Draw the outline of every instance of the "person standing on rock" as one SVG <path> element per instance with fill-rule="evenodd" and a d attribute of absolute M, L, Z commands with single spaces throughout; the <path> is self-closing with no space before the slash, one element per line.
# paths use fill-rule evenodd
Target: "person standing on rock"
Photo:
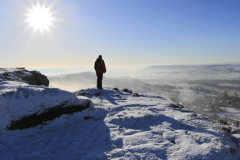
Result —
<path fill-rule="evenodd" d="M 105 65 L 104 60 L 103 60 L 101 55 L 99 55 L 99 56 L 95 62 L 95 63 L 94 67 L 96 72 L 97 78 L 97 89 L 103 89 L 102 86 L 103 73 L 106 73 L 106 69 Z"/>

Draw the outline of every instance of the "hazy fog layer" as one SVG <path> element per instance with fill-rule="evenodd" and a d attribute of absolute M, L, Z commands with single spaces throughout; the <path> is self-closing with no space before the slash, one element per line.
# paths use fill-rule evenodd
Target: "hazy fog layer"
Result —
<path fill-rule="evenodd" d="M 120 89 L 128 88 L 134 92 L 145 94 L 152 94 L 161 96 L 174 102 L 182 104 L 186 107 L 206 113 L 217 113 L 222 117 L 225 115 L 229 116 L 228 109 L 221 109 L 226 107 L 234 109 L 240 109 L 240 98 L 238 98 L 240 94 L 240 65 L 233 64 L 231 65 L 206 65 L 196 66 L 192 65 L 186 66 L 187 65 L 171 66 L 154 66 L 143 69 L 136 72 L 132 72 L 122 69 L 109 69 L 103 78 L 103 87 L 119 88 Z M 86 69 L 64 69 L 58 70 L 54 73 L 70 73 L 68 74 L 56 75 L 48 76 L 50 82 L 50 86 L 59 88 L 70 91 L 77 91 L 86 88 L 92 88 L 96 87 L 97 78 L 95 73 L 92 68 L 90 72 Z M 44 72 L 49 74 L 55 70 L 43 70 Z M 238 112 L 230 117 L 239 118 Z M 78 72 L 79 73 L 73 73 L 71 72 Z"/>
<path fill-rule="evenodd" d="M 143 91 L 148 90 L 144 83 L 159 85 L 168 84 L 178 85 L 180 82 L 183 86 L 190 81 L 204 80 L 240 80 L 240 65 L 236 64 L 225 64 L 223 65 L 184 65 L 162 66 L 153 66 L 140 70 L 133 72 L 129 70 L 125 69 L 107 68 L 107 72 L 104 76 L 103 82 L 104 86 L 125 88 L 128 87 Z M 39 69 L 43 74 L 47 75 L 50 81 L 52 87 L 57 87 L 64 88 L 68 90 L 73 91 L 83 88 L 94 87 L 96 86 L 96 77 L 95 72 L 93 68 L 64 68 L 60 69 Z M 239 84 L 235 83 L 237 82 L 232 83 L 232 81 L 222 81 L 217 85 L 224 87 L 238 87 Z M 142 82 L 141 87 L 137 85 Z M 207 83 L 212 83 L 208 81 Z"/>

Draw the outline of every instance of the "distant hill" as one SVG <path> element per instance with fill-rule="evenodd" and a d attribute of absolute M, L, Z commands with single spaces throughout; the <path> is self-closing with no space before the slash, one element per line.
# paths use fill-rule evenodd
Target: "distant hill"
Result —
<path fill-rule="evenodd" d="M 157 78 L 173 80 L 172 79 L 184 80 L 189 79 L 187 80 L 204 79 L 240 79 L 239 72 L 240 74 L 240 64 L 214 64 L 212 65 L 163 65 L 151 66 L 140 71 L 138 74 L 139 77 L 146 76 L 150 78 L 154 78 L 159 79 Z"/>

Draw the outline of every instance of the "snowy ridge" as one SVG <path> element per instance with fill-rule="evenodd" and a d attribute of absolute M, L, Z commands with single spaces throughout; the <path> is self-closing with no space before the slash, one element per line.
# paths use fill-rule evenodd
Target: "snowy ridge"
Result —
<path fill-rule="evenodd" d="M 189 112 L 183 109 L 173 108 L 170 102 L 160 97 L 142 95 L 138 96 L 134 96 L 130 93 L 105 88 L 101 91 L 94 89 L 87 89 L 75 92 L 78 98 L 85 97 L 90 99 L 93 103 L 91 107 L 81 112 L 74 113 L 73 115 L 63 115 L 60 117 L 42 124 L 33 128 L 13 131 L 4 130 L 0 132 L 0 151 L 1 159 L 103 159 L 131 159 L 135 160 L 142 159 L 146 159 L 197 160 L 199 159 L 238 160 L 240 156 L 239 151 L 239 140 L 226 133 L 222 129 L 222 125 L 214 123 L 209 119 L 201 115 Z"/>

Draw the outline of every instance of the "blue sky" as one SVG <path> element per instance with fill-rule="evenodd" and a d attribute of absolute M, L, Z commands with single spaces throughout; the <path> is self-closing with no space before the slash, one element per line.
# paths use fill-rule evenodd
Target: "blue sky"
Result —
<path fill-rule="evenodd" d="M 240 1 L 234 0 L 229 1 L 225 0 L 86 0 L 44 0 L 40 1 L 26 0 L 1 0 L 0 11 L 0 67 L 14 67 L 23 66 L 31 68 L 66 67 L 92 67 L 95 60 L 100 53 L 106 63 L 107 67 L 123 67 L 135 65 L 160 65 L 183 64 L 192 64 L 240 62 L 240 20 Z M 54 20 L 53 25 L 49 27 L 49 31 L 36 31 L 25 22 L 27 10 L 32 8 L 36 4 L 44 5 L 50 8 Z"/>

